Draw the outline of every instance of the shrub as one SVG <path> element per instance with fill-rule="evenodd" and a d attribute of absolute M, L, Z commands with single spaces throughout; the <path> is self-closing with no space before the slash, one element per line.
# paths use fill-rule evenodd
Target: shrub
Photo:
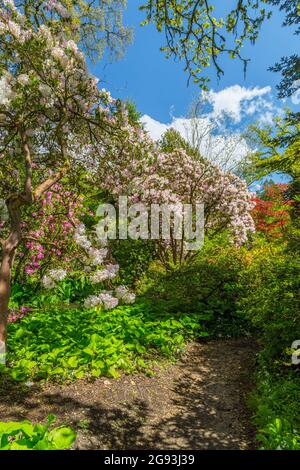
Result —
<path fill-rule="evenodd" d="M 243 274 L 241 282 L 241 296 L 239 300 L 239 310 L 241 314 L 249 319 L 255 327 L 259 329 L 264 350 L 263 355 L 272 363 L 278 361 L 287 362 L 288 358 L 286 352 L 294 340 L 300 339 L 300 262 L 292 254 L 286 253 L 282 245 L 272 245 L 260 244 L 250 252 L 251 260 Z"/>
<path fill-rule="evenodd" d="M 143 278 L 139 284 L 140 291 L 147 299 L 152 301 L 152 309 L 157 310 L 162 308 L 170 312 L 178 311 L 197 314 L 205 321 L 205 328 L 211 335 L 220 336 L 240 336 L 249 332 L 249 323 L 244 317 L 237 315 L 237 301 L 240 290 L 239 282 L 240 272 L 244 269 L 245 261 L 245 251 L 235 247 L 228 242 L 226 236 L 222 235 L 213 241 L 207 241 L 202 250 L 198 253 L 193 262 L 172 271 L 167 272 L 157 263 L 153 264 L 147 276 Z"/>
<path fill-rule="evenodd" d="M 257 376 L 257 388 L 252 395 L 250 400 L 250 404 L 255 411 L 254 422 L 257 426 L 258 430 L 257 439 L 262 449 L 275 450 L 300 450 L 300 405 L 299 401 L 300 379 L 294 371 L 290 371 L 287 373 L 270 373 L 266 364 L 260 363 L 259 372 Z"/>
<path fill-rule="evenodd" d="M 120 266 L 120 270 L 119 275 L 123 283 L 127 285 L 135 285 L 140 277 L 147 272 L 150 264 L 155 258 L 155 246 L 154 242 L 142 240 L 133 240 L 129 239 L 127 240 L 119 240 L 113 243 L 112 244 L 112 254 Z"/>

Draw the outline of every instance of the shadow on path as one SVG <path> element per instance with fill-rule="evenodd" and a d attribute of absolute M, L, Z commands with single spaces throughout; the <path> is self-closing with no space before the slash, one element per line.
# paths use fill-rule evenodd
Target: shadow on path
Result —
<path fill-rule="evenodd" d="M 177 363 L 158 370 L 153 378 L 140 375 L 123 376 L 116 380 L 101 378 L 94 382 L 80 381 L 67 385 L 44 384 L 43 386 L 36 385 L 30 388 L 9 383 L 2 384 L 0 391 L 0 420 L 11 420 L 30 419 L 34 421 L 43 420 L 50 413 L 56 414 L 59 422 L 71 423 L 78 431 L 77 448 L 84 449 L 211 449 L 254 449 L 254 434 L 245 400 L 251 386 L 251 380 L 257 347 L 251 339 L 213 341 L 205 343 L 194 343 L 189 346 L 183 359 Z"/>

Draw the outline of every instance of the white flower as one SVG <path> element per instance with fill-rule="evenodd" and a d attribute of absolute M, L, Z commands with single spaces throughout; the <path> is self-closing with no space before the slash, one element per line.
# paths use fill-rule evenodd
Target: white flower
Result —
<path fill-rule="evenodd" d="M 85 235 L 80 235 L 79 233 L 75 233 L 74 238 L 75 243 L 79 246 L 86 250 L 89 250 L 91 247 L 91 243 Z"/>
<path fill-rule="evenodd" d="M 118 299 L 122 299 L 128 292 L 127 288 L 125 286 L 121 285 L 122 286 L 118 286 L 115 290 L 115 294 Z"/>
<path fill-rule="evenodd" d="M 100 304 L 101 304 L 101 300 L 95 295 L 90 295 L 85 299 L 84 306 L 87 308 L 91 308 L 95 307 Z"/>
<path fill-rule="evenodd" d="M 110 292 L 105 292 L 104 290 L 98 297 L 101 301 L 102 302 L 105 309 L 111 309 L 115 308 L 118 304 L 118 299 L 112 296 Z"/>
<path fill-rule="evenodd" d="M 123 296 L 122 301 L 126 304 L 133 304 L 135 302 L 136 296 L 134 293 L 129 293 L 129 292 Z"/>
<path fill-rule="evenodd" d="M 105 248 L 100 249 L 92 248 L 89 251 L 90 261 L 93 266 L 97 266 L 103 264 L 103 262 L 106 256 L 107 256 L 108 250 Z"/>
<path fill-rule="evenodd" d="M 10 83 L 11 79 L 9 75 L 10 74 L 5 74 L 0 80 L 0 105 L 7 107 L 10 103 L 11 100 L 14 96 Z"/>
<path fill-rule="evenodd" d="M 67 43 L 67 48 L 75 54 L 78 52 L 78 47 L 76 43 L 72 40 L 69 40 Z"/>
<path fill-rule="evenodd" d="M 100 283 L 110 278 L 110 272 L 105 269 L 97 271 L 90 277 L 90 279 L 91 283 L 94 284 Z"/>
<path fill-rule="evenodd" d="M 41 36 L 49 42 L 52 41 L 52 35 L 50 30 L 47 26 L 43 25 L 42 24 L 39 28 L 39 32 Z"/>
<path fill-rule="evenodd" d="M 136 296 L 134 293 L 130 293 L 126 287 L 124 286 L 120 286 L 115 289 L 115 294 L 118 299 L 122 301 L 126 304 L 131 304 L 135 302 Z"/>
<path fill-rule="evenodd" d="M 45 288 L 47 289 L 51 289 L 55 288 L 56 285 L 52 278 L 48 277 L 50 276 L 44 275 L 43 279 L 42 277 L 42 282 Z"/>
<path fill-rule="evenodd" d="M 53 46 L 51 53 L 52 57 L 58 61 L 64 67 L 66 67 L 68 64 L 69 60 L 67 56 L 65 54 L 63 50 L 59 47 L 55 46 L 54 48 Z"/>
<path fill-rule="evenodd" d="M 21 29 L 19 25 L 13 21 L 9 20 L 8 23 L 8 28 L 10 32 L 15 38 L 20 39 L 21 35 Z"/>
<path fill-rule="evenodd" d="M 83 224 L 79 224 L 76 229 L 76 233 L 78 233 L 80 235 L 84 235 L 86 232 L 85 225 Z"/>
<path fill-rule="evenodd" d="M 106 266 L 106 269 L 110 272 L 111 276 L 111 277 L 115 277 L 117 274 L 119 270 L 119 265 L 117 264 L 110 264 Z"/>
<path fill-rule="evenodd" d="M 60 281 L 64 279 L 66 277 L 67 273 L 65 270 L 61 269 L 57 269 L 55 270 L 50 270 L 48 274 L 52 279 L 56 281 Z"/>
<path fill-rule="evenodd" d="M 85 300 L 84 305 L 87 308 L 93 308 L 97 306 L 102 306 L 106 309 L 111 309 L 117 306 L 118 304 L 118 299 L 113 297 L 110 292 L 105 291 L 103 292 L 97 296 L 95 295 L 91 295 Z"/>
<path fill-rule="evenodd" d="M 68 10 L 60 3 L 56 3 L 54 7 L 58 14 L 59 14 L 63 17 L 61 18 L 68 18 L 70 16 Z"/>
<path fill-rule="evenodd" d="M 50 87 L 49 86 L 44 84 L 40 84 L 39 86 L 39 90 L 41 94 L 45 97 L 48 97 L 52 95 L 52 91 Z"/>

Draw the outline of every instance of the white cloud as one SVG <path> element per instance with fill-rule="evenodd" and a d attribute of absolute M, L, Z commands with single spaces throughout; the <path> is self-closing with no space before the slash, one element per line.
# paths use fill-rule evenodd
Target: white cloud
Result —
<path fill-rule="evenodd" d="M 250 153 L 250 149 L 245 140 L 239 132 L 224 132 L 224 128 L 219 128 L 213 123 L 211 118 L 207 116 L 195 119 L 181 118 L 173 118 L 169 124 L 163 124 L 147 115 L 143 115 L 142 121 L 146 129 L 154 140 L 159 140 L 166 131 L 172 128 L 176 130 L 189 142 L 199 148 L 201 154 L 213 162 L 220 165 L 223 169 L 232 170 L 236 167 L 237 163 Z"/>
<path fill-rule="evenodd" d="M 269 111 L 266 112 L 261 114 L 258 119 L 260 125 L 265 126 L 265 125 L 270 126 L 274 123 L 274 113 Z"/>
<path fill-rule="evenodd" d="M 300 80 L 295 80 L 293 84 L 293 88 L 295 88 L 295 92 L 292 94 L 291 99 L 292 103 L 295 105 L 296 105 L 300 104 Z"/>
<path fill-rule="evenodd" d="M 267 100 L 257 99 L 266 95 L 270 95 L 272 87 L 268 86 L 261 88 L 257 87 L 253 88 L 246 88 L 239 85 L 233 85 L 235 86 L 228 87 L 218 92 L 210 91 L 204 94 L 204 98 L 211 104 L 213 109 L 212 114 L 214 117 L 218 118 L 225 114 L 226 115 L 230 116 L 235 123 L 241 122 L 243 110 L 247 114 L 253 114 L 258 111 L 262 105 L 267 106 L 270 104 Z"/>
<path fill-rule="evenodd" d="M 159 140 L 162 135 L 168 130 L 169 126 L 160 122 L 155 120 L 149 116 L 148 115 L 144 115 L 143 117 L 142 115 L 141 121 L 145 126 L 146 129 L 150 134 L 153 140 Z"/>
<path fill-rule="evenodd" d="M 275 115 L 283 111 L 272 102 L 271 87 L 267 86 L 262 88 L 247 88 L 236 85 L 224 89 L 218 92 L 211 91 L 202 95 L 201 107 L 202 113 L 200 117 L 192 118 L 172 117 L 169 123 L 162 123 L 146 115 L 142 116 L 142 121 L 153 139 L 158 140 L 168 129 L 173 128 L 179 132 L 187 141 L 198 147 L 202 155 L 226 169 L 233 170 L 239 162 L 252 151 L 242 136 L 242 132 L 251 117 L 251 121 L 257 120 L 262 125 L 272 125 Z"/>

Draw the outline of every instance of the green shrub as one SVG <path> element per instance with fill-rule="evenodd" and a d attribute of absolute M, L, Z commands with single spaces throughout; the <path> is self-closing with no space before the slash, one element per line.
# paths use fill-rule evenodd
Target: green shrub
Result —
<path fill-rule="evenodd" d="M 294 341 L 300 339 L 300 265 L 298 257 L 287 251 L 284 243 L 267 244 L 260 238 L 249 253 L 249 265 L 242 273 L 240 286 L 239 313 L 249 319 L 257 331 L 262 347 L 259 357 L 257 372 L 257 386 L 250 401 L 255 413 L 254 421 L 258 428 L 257 438 L 262 449 L 282 449 L 291 450 L 300 449 L 300 378 L 292 362 L 292 351 L 291 346 Z"/>
<path fill-rule="evenodd" d="M 134 286 L 142 275 L 143 275 L 148 271 L 149 265 L 155 258 L 155 246 L 154 242 L 142 240 L 133 240 L 130 239 L 126 240 L 119 240 L 112 243 L 112 253 L 114 258 L 120 265 L 120 269 L 119 276 L 123 284 Z"/>
<path fill-rule="evenodd" d="M 154 310 L 163 309 L 172 313 L 178 311 L 199 314 L 205 322 L 206 331 L 213 336 L 239 336 L 247 334 L 250 329 L 248 320 L 237 314 L 237 300 L 241 290 L 239 285 L 241 272 L 244 268 L 244 250 L 240 250 L 229 244 L 223 235 L 213 241 L 208 241 L 192 262 L 172 271 L 166 272 L 158 263 L 152 264 L 152 268 L 139 284 L 139 289 L 142 295 L 150 301 Z"/>
<path fill-rule="evenodd" d="M 0 422 L 0 450 L 61 450 L 70 448 L 76 439 L 76 434 L 74 430 L 68 426 L 50 427 L 56 418 L 52 415 L 50 415 L 46 424 L 45 425 L 38 423 L 33 425 L 30 421 L 14 422 Z"/>
<path fill-rule="evenodd" d="M 300 392 L 300 378 L 293 370 L 285 373 L 281 371 L 270 373 L 269 369 L 266 364 L 260 364 L 259 371 L 257 375 L 257 387 L 251 396 L 250 403 L 255 412 L 254 421 L 258 429 L 257 438 L 261 448 L 271 450 L 300 450 L 300 404 L 299 400 Z"/>
<path fill-rule="evenodd" d="M 277 362 L 284 363 L 291 362 L 291 355 L 289 350 L 294 340 L 300 339 L 300 263 L 298 259 L 290 254 L 285 253 L 282 247 L 262 246 L 252 251 L 252 259 L 248 267 L 244 272 L 241 283 L 241 293 L 239 301 L 239 313 L 251 321 L 254 327 L 259 330 L 265 358 L 273 365 Z"/>

